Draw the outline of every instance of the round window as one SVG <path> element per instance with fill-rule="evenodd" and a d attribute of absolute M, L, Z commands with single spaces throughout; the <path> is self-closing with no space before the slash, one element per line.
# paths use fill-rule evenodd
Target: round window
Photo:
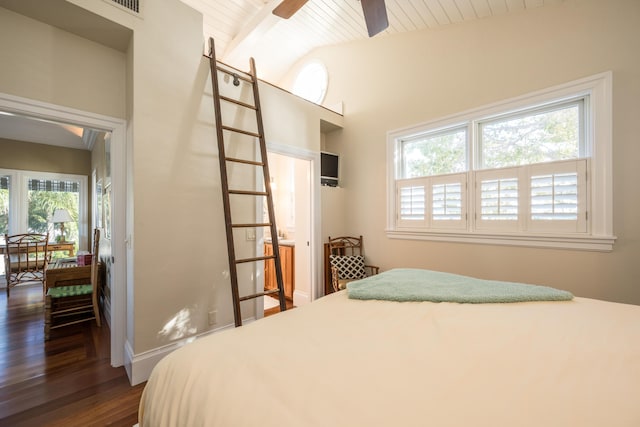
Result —
<path fill-rule="evenodd" d="M 295 80 L 292 91 L 294 94 L 317 104 L 321 103 L 325 97 L 328 83 L 328 75 L 326 67 L 320 61 L 313 61 L 302 67 Z"/>

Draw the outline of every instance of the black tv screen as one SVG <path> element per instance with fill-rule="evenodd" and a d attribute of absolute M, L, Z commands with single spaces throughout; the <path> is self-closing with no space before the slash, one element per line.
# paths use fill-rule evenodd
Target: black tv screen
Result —
<path fill-rule="evenodd" d="M 339 160 L 339 156 L 336 154 L 325 152 L 321 152 L 321 183 L 324 185 L 337 186 L 338 180 Z"/>

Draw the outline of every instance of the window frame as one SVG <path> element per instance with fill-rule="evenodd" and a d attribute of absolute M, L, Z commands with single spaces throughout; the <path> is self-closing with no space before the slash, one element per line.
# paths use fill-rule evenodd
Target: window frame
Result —
<path fill-rule="evenodd" d="M 612 73 L 609 71 L 463 112 L 440 119 L 387 132 L 387 233 L 388 238 L 491 244 L 517 246 L 559 248 L 598 251 L 611 251 L 616 238 L 613 233 L 612 196 Z M 572 101 L 582 97 L 588 98 L 584 104 L 585 120 L 580 130 L 584 135 L 583 148 L 587 154 L 585 215 L 586 231 L 570 232 L 561 229 L 553 231 L 553 226 L 546 230 L 532 229 L 528 226 L 517 230 L 490 230 L 476 227 L 475 215 L 477 207 L 476 203 L 475 174 L 478 170 L 477 135 L 479 123 L 521 112 Z M 400 180 L 401 162 L 399 152 L 400 142 L 426 132 L 435 132 L 468 125 L 467 134 L 471 141 L 469 145 L 470 154 L 466 196 L 467 220 L 463 229 L 404 228 L 397 213 L 399 200 L 397 196 L 397 184 Z"/>

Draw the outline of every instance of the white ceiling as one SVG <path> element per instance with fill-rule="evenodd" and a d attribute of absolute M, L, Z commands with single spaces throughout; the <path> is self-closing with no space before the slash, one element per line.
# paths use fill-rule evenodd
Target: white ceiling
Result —
<path fill-rule="evenodd" d="M 282 0 L 181 0 L 203 14 L 204 18 L 203 29 L 205 38 L 214 37 L 217 59 L 242 70 L 248 69 L 248 58 L 253 57 L 256 61 L 259 76 L 263 79 L 277 85 L 288 70 L 294 63 L 317 47 L 337 44 L 368 38 L 360 0 L 310 0 L 291 18 L 287 20 L 276 17 L 271 12 Z M 377 38 L 396 33 L 436 28 L 446 25 L 534 8 L 559 2 L 563 0 L 385 0 L 390 28 L 375 36 Z"/>
<path fill-rule="evenodd" d="M 317 47 L 338 44 L 368 38 L 361 6 L 359 0 L 310 0 L 291 18 L 286 21 L 270 13 L 282 0 L 180 0 L 204 14 L 203 35 L 205 39 L 212 37 L 215 41 L 217 59 L 242 70 L 248 70 L 250 57 L 255 58 L 259 77 L 274 84 L 278 85 L 292 65 Z M 386 0 L 389 28 L 374 37 L 385 37 L 391 34 L 419 30 L 432 29 L 461 22 L 520 11 L 557 3 L 564 0 Z M 0 0 L 1 6 L 121 50 L 126 49 L 130 31 L 99 19 L 63 0 L 47 0 L 46 6 L 39 0 Z M 0 138 L 85 149 L 89 149 L 91 138 L 82 138 L 82 129 L 23 117 L 0 115 Z M 60 22 L 61 16 L 70 18 Z"/>
<path fill-rule="evenodd" d="M 92 148 L 93 140 L 87 140 L 88 131 L 76 126 L 16 115 L 11 115 L 0 112 L 0 138 L 17 141 L 28 142 L 59 146 L 71 148 L 88 150 Z M 83 140 L 83 133 L 85 137 Z"/>

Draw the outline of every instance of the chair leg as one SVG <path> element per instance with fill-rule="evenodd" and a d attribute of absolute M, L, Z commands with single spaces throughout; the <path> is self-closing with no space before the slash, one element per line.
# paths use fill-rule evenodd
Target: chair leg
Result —
<path fill-rule="evenodd" d="M 96 321 L 98 327 L 101 327 L 101 323 L 100 312 L 98 303 L 97 299 L 94 294 L 94 299 L 93 297 L 92 302 L 94 314 Z"/>
<path fill-rule="evenodd" d="M 94 313 L 96 321 L 98 327 L 101 327 L 101 321 L 99 309 L 96 307 L 94 307 Z"/>

